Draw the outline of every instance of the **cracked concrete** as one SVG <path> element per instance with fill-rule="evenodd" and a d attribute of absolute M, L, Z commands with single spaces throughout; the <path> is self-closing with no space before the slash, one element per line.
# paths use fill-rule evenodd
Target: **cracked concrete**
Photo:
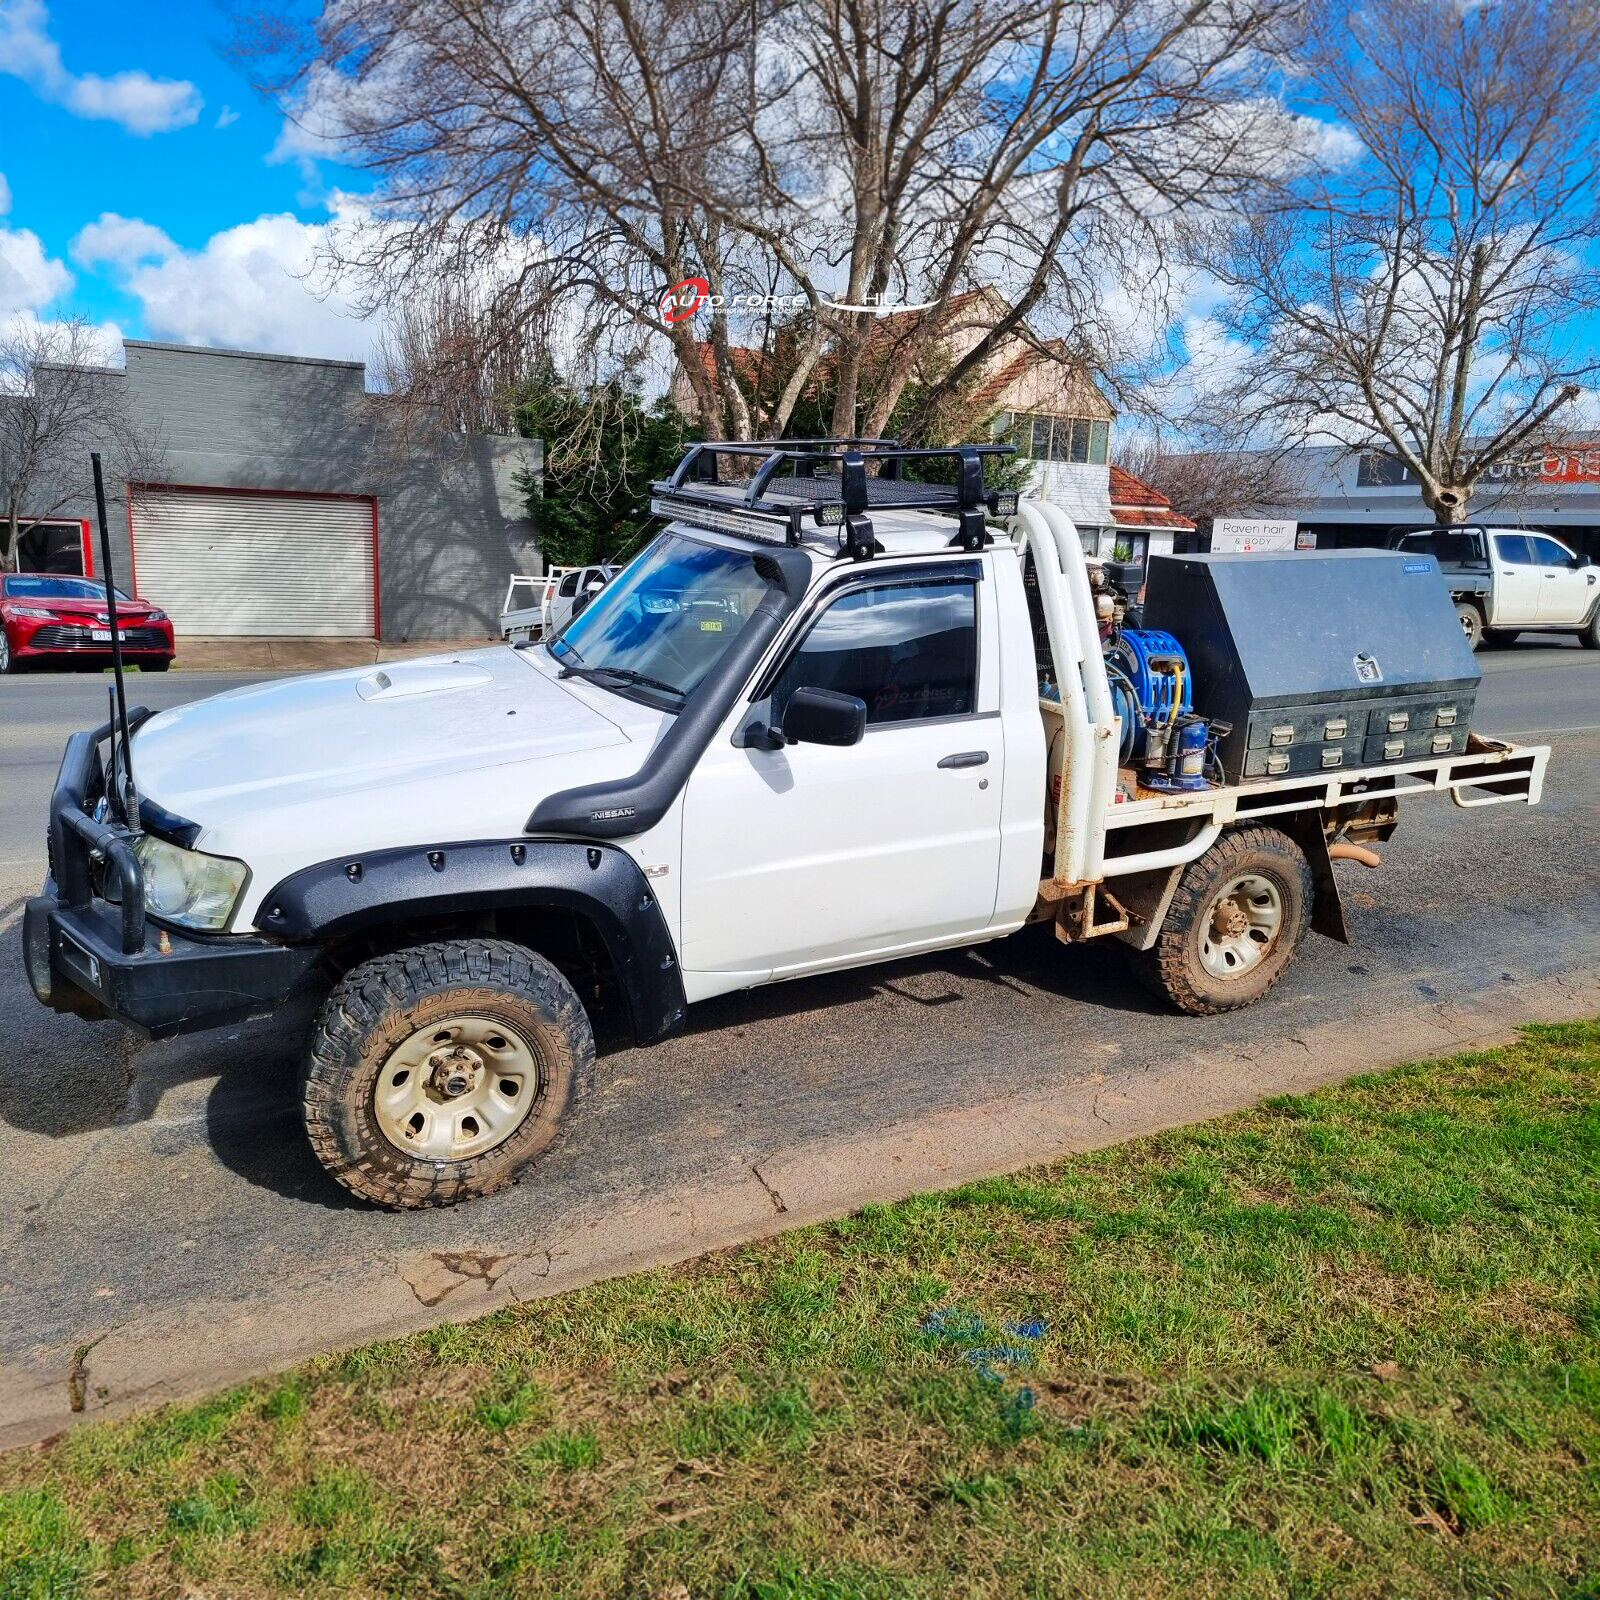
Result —
<path fill-rule="evenodd" d="M 756 1180 L 767 1194 L 772 1202 L 776 1214 L 785 1214 L 788 1209 L 780 1194 L 766 1179 L 756 1165 L 752 1164 L 750 1169 Z"/>

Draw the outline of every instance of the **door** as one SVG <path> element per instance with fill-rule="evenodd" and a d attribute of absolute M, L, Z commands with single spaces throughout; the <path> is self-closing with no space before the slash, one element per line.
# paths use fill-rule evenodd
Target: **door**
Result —
<path fill-rule="evenodd" d="M 1541 575 L 1527 534 L 1497 533 L 1492 536 L 1495 556 L 1494 566 L 1491 626 L 1502 627 L 1532 624 L 1538 617 Z"/>
<path fill-rule="evenodd" d="M 1003 750 L 992 592 L 980 562 L 969 558 L 849 579 L 829 594 L 734 729 L 715 740 L 687 786 L 684 817 L 681 953 L 686 973 L 735 975 L 743 983 L 979 936 L 993 918 L 999 871 Z M 789 695 L 802 686 L 858 695 L 868 706 L 867 732 L 853 747 L 789 744 L 774 750 L 740 742 L 750 730 L 780 722 Z"/>
<path fill-rule="evenodd" d="M 1534 533 L 1528 536 L 1534 557 L 1539 564 L 1538 622 L 1548 624 L 1568 623 L 1576 625 L 1586 618 L 1595 594 L 1593 569 L 1576 567 L 1574 554 L 1556 540 L 1546 535 Z"/>
<path fill-rule="evenodd" d="M 139 491 L 131 502 L 133 556 L 139 595 L 168 611 L 180 636 L 296 636 L 373 637 L 376 630 L 375 510 L 372 499 L 215 491 Z"/>

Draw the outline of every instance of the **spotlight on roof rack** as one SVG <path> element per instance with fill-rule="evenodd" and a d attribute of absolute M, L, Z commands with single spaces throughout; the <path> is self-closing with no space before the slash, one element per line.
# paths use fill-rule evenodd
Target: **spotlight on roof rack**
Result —
<path fill-rule="evenodd" d="M 995 491 L 988 494 L 987 501 L 991 514 L 1000 517 L 1010 517 L 1017 514 L 1020 496 L 1016 491 Z"/>
<path fill-rule="evenodd" d="M 816 519 L 819 524 L 825 526 L 837 526 L 842 525 L 845 519 L 845 509 L 842 503 L 834 502 L 819 504 L 816 509 Z"/>

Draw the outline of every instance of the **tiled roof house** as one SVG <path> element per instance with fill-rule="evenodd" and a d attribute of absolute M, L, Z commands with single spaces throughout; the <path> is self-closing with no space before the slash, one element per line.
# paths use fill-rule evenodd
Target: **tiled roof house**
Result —
<path fill-rule="evenodd" d="M 1110 431 L 1117 414 L 1084 365 L 1072 357 L 1063 342 L 1014 335 L 1002 341 L 984 363 L 975 396 L 980 411 L 989 413 L 991 431 L 1014 442 L 1035 461 L 1033 492 L 1063 507 L 1078 525 L 1087 552 L 1107 556 L 1124 547 L 1134 559 L 1172 549 L 1174 534 L 1193 530 L 1194 522 L 1178 514 L 1159 493 L 1110 463 Z M 959 360 L 1010 307 L 996 291 L 989 289 L 954 295 L 940 312 L 945 352 Z M 735 347 L 729 352 L 737 374 L 745 383 L 755 383 L 768 356 L 758 349 Z M 679 370 L 670 391 L 675 404 L 688 415 L 697 410 L 688 378 Z M 905 313 L 883 317 L 874 328 L 874 336 L 892 341 L 903 318 L 930 313 Z M 696 347 L 710 372 L 714 358 L 709 345 Z"/>

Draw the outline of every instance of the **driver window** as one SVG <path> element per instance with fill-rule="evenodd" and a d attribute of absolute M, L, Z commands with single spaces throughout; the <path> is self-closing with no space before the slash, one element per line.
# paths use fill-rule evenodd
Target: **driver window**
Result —
<path fill-rule="evenodd" d="M 975 580 L 964 578 L 854 587 L 833 601 L 817 619 L 780 672 L 772 693 L 772 722 L 780 723 L 789 697 L 797 687 L 821 688 L 855 696 L 866 703 L 868 726 L 971 715 L 976 705 L 977 639 Z"/>
<path fill-rule="evenodd" d="M 581 573 L 575 570 L 561 578 L 557 593 L 564 598 L 571 598 L 576 592 Z"/>
<path fill-rule="evenodd" d="M 1571 553 L 1555 541 L 1547 537 L 1531 535 L 1529 537 L 1538 564 L 1547 567 L 1568 567 L 1572 561 Z"/>

